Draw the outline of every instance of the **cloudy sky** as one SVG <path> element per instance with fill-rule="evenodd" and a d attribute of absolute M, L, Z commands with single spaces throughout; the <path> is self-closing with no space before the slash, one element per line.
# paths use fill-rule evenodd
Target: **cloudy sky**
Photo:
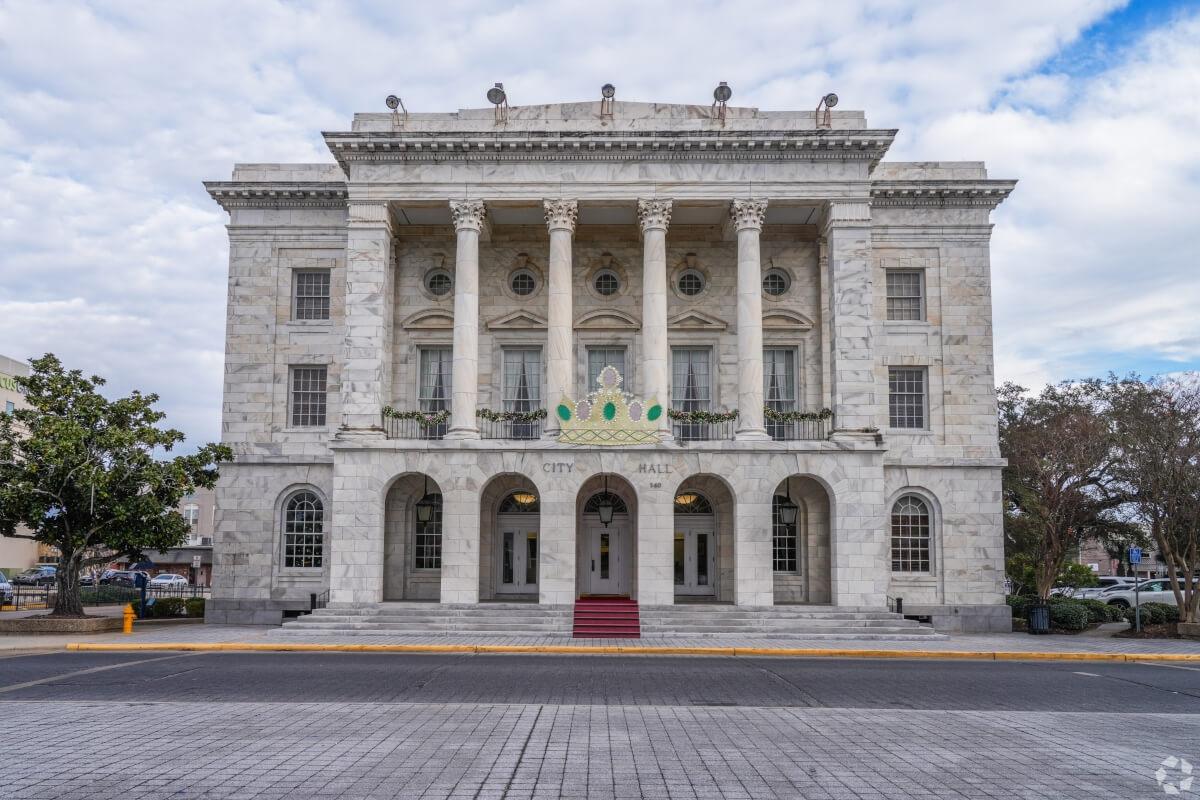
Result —
<path fill-rule="evenodd" d="M 219 438 L 227 217 L 203 192 L 201 180 L 227 178 L 234 161 L 331 161 L 318 132 L 346 129 L 353 111 L 381 110 L 387 93 L 401 94 L 410 110 L 441 111 L 484 105 L 483 92 L 503 80 L 513 104 L 592 99 L 604 81 L 618 86 L 618 99 L 706 104 L 718 79 L 731 83 L 735 104 L 772 109 L 809 108 L 827 90 L 839 93 L 843 108 L 864 109 L 872 126 L 901 129 L 889 159 L 986 160 L 991 176 L 1022 181 L 995 217 L 993 259 L 997 376 L 1035 386 L 1050 380 L 1135 370 L 1145 374 L 1200 368 L 1200 6 L 1194 2 L 883 0 L 876 2 L 549 2 L 273 2 L 269 0 L 105 2 L 0 1 L 0 352 L 19 359 L 53 350 L 72 365 L 108 376 L 115 392 L 137 387 L 161 394 L 170 420 L 197 442 Z"/>

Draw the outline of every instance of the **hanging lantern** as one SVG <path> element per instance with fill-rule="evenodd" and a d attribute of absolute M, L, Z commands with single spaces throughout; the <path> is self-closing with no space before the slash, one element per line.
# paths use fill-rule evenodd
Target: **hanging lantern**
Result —
<path fill-rule="evenodd" d="M 798 512 L 798 507 L 790 500 L 790 485 L 787 488 L 787 494 L 784 500 L 780 505 L 779 510 L 780 519 L 782 523 L 787 526 L 791 526 L 796 523 Z"/>
<path fill-rule="evenodd" d="M 423 495 L 421 500 L 416 504 L 415 508 L 417 521 L 422 524 L 430 522 L 432 518 L 435 504 L 428 492 L 428 476 L 425 476 L 425 482 Z"/>
<path fill-rule="evenodd" d="M 612 522 L 614 513 L 614 505 L 612 501 L 612 495 L 608 492 L 607 477 L 606 473 L 604 493 L 601 499 L 597 505 L 597 510 L 601 523 L 606 527 Z"/>

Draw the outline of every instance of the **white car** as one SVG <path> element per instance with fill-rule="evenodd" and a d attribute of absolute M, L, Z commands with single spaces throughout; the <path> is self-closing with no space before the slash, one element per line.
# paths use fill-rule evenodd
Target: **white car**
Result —
<path fill-rule="evenodd" d="M 1116 589 L 1125 587 L 1132 588 L 1137 579 L 1130 577 L 1105 576 L 1098 578 L 1098 586 L 1075 589 L 1070 596 L 1075 599 L 1101 599 L 1101 595 L 1111 589 Z"/>
<path fill-rule="evenodd" d="M 188 579 L 184 576 L 177 574 L 164 573 L 158 575 L 151 579 L 150 586 L 155 587 L 177 587 L 190 585 Z"/>
<path fill-rule="evenodd" d="M 1166 578 L 1143 580 L 1136 588 L 1132 585 L 1113 587 L 1107 590 L 1097 598 L 1110 605 L 1128 608 L 1145 603 L 1152 602 L 1176 605 L 1176 599 L 1169 579 Z"/>

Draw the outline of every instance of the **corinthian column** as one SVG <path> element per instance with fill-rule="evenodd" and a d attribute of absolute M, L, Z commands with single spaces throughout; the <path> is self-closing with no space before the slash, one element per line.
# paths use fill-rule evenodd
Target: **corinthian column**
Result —
<path fill-rule="evenodd" d="M 734 199 L 731 204 L 731 217 L 737 236 L 737 299 L 738 397 L 739 420 L 736 438 L 740 440 L 765 440 L 770 438 L 765 429 L 763 419 L 764 397 L 763 372 L 762 285 L 760 258 L 760 237 L 767 206 L 766 199 Z"/>
<path fill-rule="evenodd" d="M 569 391 L 572 385 L 573 347 L 572 325 L 573 321 L 572 240 L 575 229 L 577 216 L 577 202 L 573 200 L 546 200 L 543 205 L 550 239 L 548 273 L 547 379 L 547 407 L 552 410 Z M 556 412 L 547 415 L 546 433 L 555 436 L 559 428 L 559 420 Z"/>
<path fill-rule="evenodd" d="M 670 408 L 670 373 L 667 316 L 666 236 L 672 210 L 672 201 L 668 199 L 638 200 L 638 213 L 643 239 L 643 311 L 642 330 L 643 376 L 644 398 L 655 398 L 665 410 L 659 419 L 659 430 L 665 440 L 671 438 L 670 422 L 665 409 Z"/>
<path fill-rule="evenodd" d="M 478 371 L 479 290 L 479 238 L 486 221 L 486 207 L 480 200 L 450 201 L 450 206 L 457 237 L 454 285 L 454 304 L 451 426 L 445 438 L 458 439 L 476 439 L 480 436 L 476 418 Z"/>

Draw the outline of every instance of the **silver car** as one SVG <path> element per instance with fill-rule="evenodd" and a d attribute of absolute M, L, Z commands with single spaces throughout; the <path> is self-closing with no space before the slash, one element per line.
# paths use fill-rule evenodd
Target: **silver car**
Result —
<path fill-rule="evenodd" d="M 3 571 L 0 571 L 0 602 L 6 605 L 12 604 L 14 599 L 14 590 L 12 585 Z"/>

